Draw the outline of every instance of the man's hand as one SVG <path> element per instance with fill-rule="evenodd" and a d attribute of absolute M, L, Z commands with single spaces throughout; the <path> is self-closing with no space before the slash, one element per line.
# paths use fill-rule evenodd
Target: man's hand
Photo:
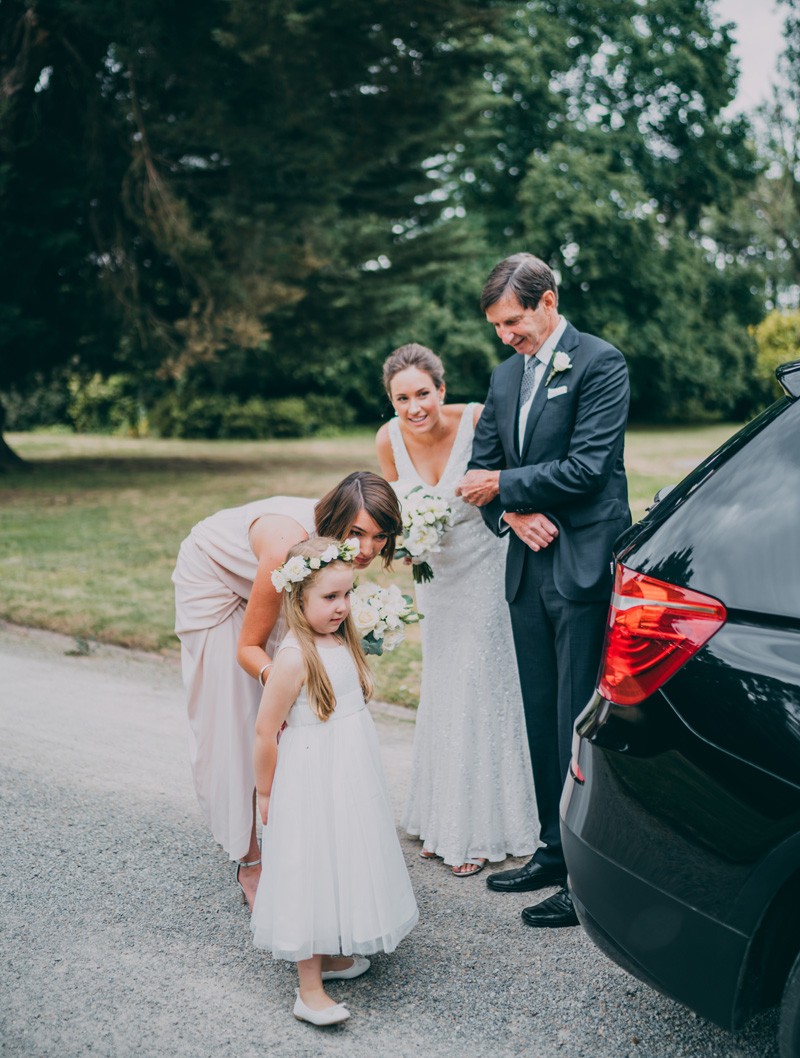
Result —
<path fill-rule="evenodd" d="M 470 470 L 464 476 L 456 487 L 456 495 L 460 495 L 466 502 L 476 506 L 484 506 L 496 498 L 499 494 L 499 481 L 500 471 Z"/>
<path fill-rule="evenodd" d="M 511 512 L 504 512 L 503 519 L 523 542 L 534 551 L 538 551 L 549 546 L 558 535 L 558 528 L 544 515 L 539 513 L 523 514 Z"/>

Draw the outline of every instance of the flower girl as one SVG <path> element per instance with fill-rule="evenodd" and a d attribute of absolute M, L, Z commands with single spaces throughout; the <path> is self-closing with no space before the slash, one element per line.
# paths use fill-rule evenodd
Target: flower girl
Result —
<path fill-rule="evenodd" d="M 369 969 L 368 953 L 392 951 L 417 922 L 418 911 L 398 839 L 382 769 L 374 724 L 364 702 L 372 694 L 372 680 L 349 614 L 357 540 L 344 542 L 314 536 L 290 549 L 287 561 L 272 574 L 289 632 L 277 651 L 257 713 L 254 759 L 259 808 L 263 824 L 263 869 L 252 914 L 253 943 L 279 958 L 297 962 L 299 986 L 293 1012 L 296 1018 L 318 1025 L 332 1025 L 348 1019 L 349 1009 L 326 995 L 324 981 L 357 977 Z"/>

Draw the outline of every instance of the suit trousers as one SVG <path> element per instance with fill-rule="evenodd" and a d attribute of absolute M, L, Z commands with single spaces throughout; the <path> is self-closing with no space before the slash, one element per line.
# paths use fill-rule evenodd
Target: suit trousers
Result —
<path fill-rule="evenodd" d="M 509 605 L 522 692 L 537 806 L 541 826 L 540 839 L 544 844 L 532 859 L 544 866 L 564 865 L 559 822 L 559 802 L 569 766 L 574 722 L 594 692 L 602 649 L 608 602 L 574 602 L 561 596 L 554 585 L 553 560 L 557 541 L 540 552 L 526 551 L 521 582 L 515 598 Z"/>

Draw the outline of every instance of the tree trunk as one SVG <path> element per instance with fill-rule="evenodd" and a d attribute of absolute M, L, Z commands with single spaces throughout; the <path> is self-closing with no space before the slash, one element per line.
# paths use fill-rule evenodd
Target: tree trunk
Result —
<path fill-rule="evenodd" d="M 0 474 L 7 472 L 13 469 L 20 469 L 29 466 L 20 456 L 11 449 L 0 434 Z"/>
<path fill-rule="evenodd" d="M 0 474 L 4 473 L 13 469 L 19 469 L 27 466 L 26 462 L 12 450 L 3 437 L 3 431 L 5 427 L 5 421 L 6 413 L 1 400 L 0 402 Z"/>

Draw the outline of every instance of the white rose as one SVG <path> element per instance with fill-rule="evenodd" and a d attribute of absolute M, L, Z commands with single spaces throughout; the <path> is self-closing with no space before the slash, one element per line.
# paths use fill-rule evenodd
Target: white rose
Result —
<path fill-rule="evenodd" d="M 363 636 L 377 627 L 380 620 L 380 616 L 376 608 L 368 605 L 351 608 L 351 614 L 357 631 Z"/>
<path fill-rule="evenodd" d="M 414 548 L 411 553 L 418 556 L 436 547 L 439 540 L 439 533 L 433 526 L 419 526 L 412 536 Z"/>
<path fill-rule="evenodd" d="M 417 533 L 415 530 L 414 534 L 404 537 L 403 544 L 404 548 L 412 558 L 418 557 L 424 553 L 425 549 L 423 545 L 418 542 Z"/>
<path fill-rule="evenodd" d="M 396 630 L 387 631 L 383 638 L 383 649 L 386 651 L 391 651 L 404 640 L 405 634 L 402 627 Z"/>
<path fill-rule="evenodd" d="M 572 366 L 570 358 L 568 354 L 562 351 L 557 351 L 554 356 L 552 368 L 553 372 L 558 373 L 571 369 Z"/>
<path fill-rule="evenodd" d="M 384 591 L 381 603 L 382 610 L 388 614 L 399 616 L 404 612 L 408 605 L 402 593 L 397 585 L 393 585 Z"/>
<path fill-rule="evenodd" d="M 287 582 L 283 572 L 281 569 L 276 569 L 271 574 L 271 580 L 277 592 L 281 592 L 286 588 Z"/>
<path fill-rule="evenodd" d="M 346 540 L 341 549 L 342 558 L 346 561 L 353 561 L 357 557 L 360 552 L 360 544 L 358 539 L 354 537 Z"/>
<path fill-rule="evenodd" d="M 307 576 L 309 571 L 305 559 L 300 556 L 294 556 L 285 563 L 283 567 L 284 576 L 288 582 L 300 582 Z"/>
<path fill-rule="evenodd" d="M 339 547 L 333 544 L 328 546 L 321 556 L 321 562 L 327 564 L 339 558 Z"/>

